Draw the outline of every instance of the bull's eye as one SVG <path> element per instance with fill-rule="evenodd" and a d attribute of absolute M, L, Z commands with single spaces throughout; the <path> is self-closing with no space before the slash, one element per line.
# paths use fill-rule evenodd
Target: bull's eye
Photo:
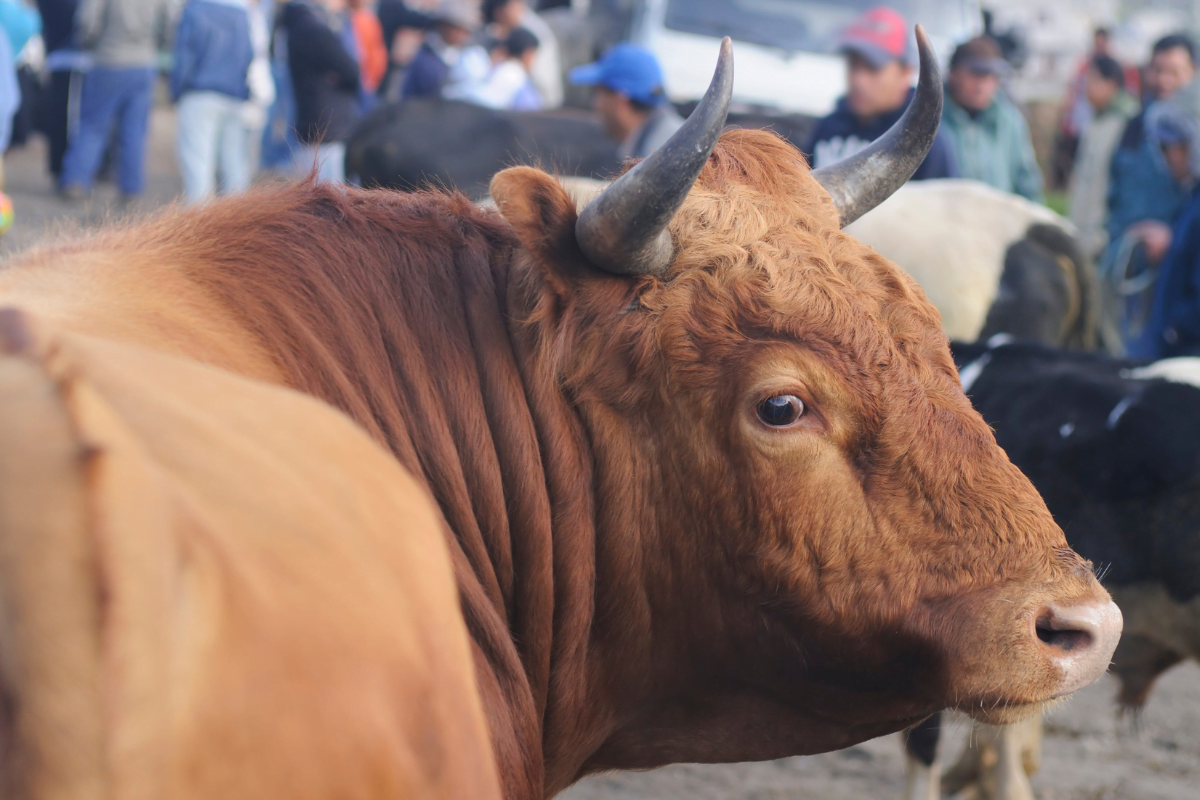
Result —
<path fill-rule="evenodd" d="M 760 402 L 757 407 L 757 413 L 760 420 L 765 424 L 772 427 L 786 427 L 796 422 L 803 415 L 805 407 L 801 399 L 793 395 L 776 395 Z"/>

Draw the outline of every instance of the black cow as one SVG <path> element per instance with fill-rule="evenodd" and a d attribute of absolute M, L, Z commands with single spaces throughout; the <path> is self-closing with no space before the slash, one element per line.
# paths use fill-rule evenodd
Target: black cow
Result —
<path fill-rule="evenodd" d="M 996 434 L 999 444 L 1039 490 L 1073 548 L 1103 571 L 1103 581 L 1124 613 L 1125 630 L 1111 669 L 1121 682 L 1118 698 L 1122 710 L 1140 711 L 1158 675 L 1184 659 L 1200 657 L 1200 358 L 1171 359 L 1147 364 L 1102 355 L 1062 351 L 1035 344 L 1014 344 L 1008 336 L 997 336 L 984 343 L 952 346 L 964 389 Z M 992 730 L 976 737 L 985 744 L 996 743 L 1000 755 L 984 756 L 978 745 L 946 776 L 941 788 L 952 793 L 980 780 L 988 785 L 986 792 L 1002 800 L 1030 797 L 1025 774 L 1036 762 L 1026 743 L 1008 742 L 1006 763 L 1004 738 L 1024 734 Z M 910 773 L 934 765 L 940 720 L 936 717 L 909 732 L 905 745 L 911 759 Z M 936 783 L 918 795 L 910 785 L 909 798 L 936 796 Z M 994 770 L 980 768 L 999 759 Z"/>
<path fill-rule="evenodd" d="M 382 105 L 364 119 L 347 142 L 346 173 L 357 176 L 363 185 L 407 190 L 425 187 L 454 187 L 477 199 L 486 195 L 492 177 L 503 168 L 519 164 L 537 164 L 564 175 L 611 179 L 621 168 L 615 143 L 607 139 L 594 113 L 575 109 L 534 112 L 498 111 L 463 102 L 426 98 Z M 748 128 L 771 128 L 795 143 L 802 142 L 813 122 L 807 118 L 731 112 L 727 120 L 730 125 Z"/>

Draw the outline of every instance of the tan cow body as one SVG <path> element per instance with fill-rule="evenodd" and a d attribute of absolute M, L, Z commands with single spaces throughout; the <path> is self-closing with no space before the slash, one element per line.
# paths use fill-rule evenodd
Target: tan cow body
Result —
<path fill-rule="evenodd" d="M 17 800 L 239 800 L 243 798 L 436 798 L 538 800 L 595 771 L 689 761 L 754 760 L 831 750 L 906 727 L 947 706 L 991 722 L 1020 718 L 1097 677 L 1115 646 L 1120 622 L 1108 598 L 963 394 L 936 312 L 900 270 L 841 231 L 838 209 L 795 150 L 768 133 L 743 131 L 724 135 L 668 229 L 672 259 L 663 275 L 624 276 L 596 270 L 578 246 L 576 205 L 549 174 L 519 167 L 493 182 L 499 215 L 450 194 L 405 195 L 312 185 L 267 190 L 29 253 L 0 277 L 0 762 L 0 774 Z M 778 399 L 799 413 L 779 423 L 763 409 Z"/>
<path fill-rule="evenodd" d="M 6 353 L 0 361 L 0 584 L 0 687 L 18 702 L 6 745 L 21 754 L 1 772 L 5 797 L 153 800 L 161 798 L 499 797 L 440 523 L 425 493 L 391 458 L 342 415 L 315 401 L 193 362 L 60 330 L 40 319 L 7 311 L 0 322 Z M 371 776 L 369 781 L 344 781 L 347 772 Z"/>

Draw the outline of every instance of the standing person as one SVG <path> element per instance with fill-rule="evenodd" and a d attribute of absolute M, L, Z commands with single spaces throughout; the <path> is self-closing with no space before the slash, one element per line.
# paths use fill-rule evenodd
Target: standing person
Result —
<path fill-rule="evenodd" d="M 1172 93 L 1172 99 L 1158 101 L 1146 116 L 1146 135 L 1161 150 L 1162 162 L 1176 184 L 1188 191 L 1189 195 L 1161 244 L 1165 252 L 1153 262 L 1161 262 L 1154 286 L 1154 293 L 1146 326 L 1141 332 L 1133 331 L 1127 345 L 1128 353 L 1137 358 L 1155 359 L 1182 356 L 1200 356 L 1200 193 L 1194 190 L 1200 180 L 1200 82 L 1193 81 L 1182 89 Z"/>
<path fill-rule="evenodd" d="M 846 30 L 840 41 L 840 50 L 846 57 L 848 94 L 839 99 L 834 113 L 818 121 L 804 152 L 811 154 L 812 168 L 824 167 L 856 154 L 885 133 L 900 117 L 907 108 L 914 93 L 912 82 L 916 57 L 914 40 L 910 41 L 909 27 L 903 16 L 890 9 L 878 8 L 867 12 Z M 958 173 L 950 146 L 944 134 L 939 133 L 925 160 L 913 176 L 913 180 L 957 177 Z"/>
<path fill-rule="evenodd" d="M 540 96 L 530 74 L 539 45 L 536 35 L 523 28 L 517 28 L 493 49 L 493 67 L 485 81 L 460 93 L 447 93 L 448 98 L 459 99 L 489 108 L 519 111 L 535 111 L 544 107 Z"/>
<path fill-rule="evenodd" d="M 270 34 L 273 6 L 270 0 L 249 0 L 248 11 L 249 32 L 253 56 L 247 75 L 249 98 L 243 105 L 242 117 L 247 143 L 247 159 L 251 181 L 263 166 L 264 133 L 278 95 L 278 90 L 270 52 L 271 38 Z M 287 162 L 290 168 L 291 162 L 290 156 Z"/>
<path fill-rule="evenodd" d="M 529 73 L 545 108 L 559 108 L 564 100 L 563 69 L 557 37 L 549 26 L 530 6 L 526 0 L 496 0 L 492 4 L 491 17 L 496 28 L 497 39 L 507 39 L 517 28 L 524 28 L 535 36 L 539 44 Z"/>
<path fill-rule="evenodd" d="M 1081 61 L 1070 83 L 1060 112 L 1059 127 L 1056 137 L 1052 180 L 1059 186 L 1065 185 L 1070 178 L 1081 136 L 1093 119 L 1094 111 L 1086 95 L 1087 77 L 1096 56 L 1110 56 L 1111 30 L 1104 26 L 1094 29 L 1092 50 Z"/>
<path fill-rule="evenodd" d="M 1111 242 L 1106 258 L 1114 257 L 1126 233 L 1142 241 L 1148 262 L 1158 264 L 1170 243 L 1171 225 L 1187 200 L 1188 190 L 1171 173 L 1156 142 L 1147 133 L 1147 115 L 1156 103 L 1171 100 L 1182 87 L 1191 82 L 1196 73 L 1194 44 L 1187 36 L 1171 35 L 1156 41 L 1145 73 L 1143 110 L 1127 124 L 1111 164 L 1107 228 Z"/>
<path fill-rule="evenodd" d="M 170 92 L 177 105 L 177 152 L 185 196 L 190 203 L 202 202 L 217 193 L 218 173 L 223 194 L 239 193 L 248 188 L 251 180 L 243 106 L 250 96 L 247 77 L 254 55 L 246 0 L 188 0 L 183 9 L 175 37 L 173 68 L 170 77 Z"/>
<path fill-rule="evenodd" d="M 471 85 L 484 81 L 490 69 L 490 62 L 486 52 L 480 46 L 472 44 L 472 39 L 480 27 L 481 20 L 478 5 L 468 0 L 442 0 L 430 15 L 434 22 L 434 29 L 429 32 L 416 56 L 408 67 L 402 91 L 403 99 L 441 96 L 448 87 L 456 87 L 455 91 L 468 91 Z"/>
<path fill-rule="evenodd" d="M 292 0 L 282 5 L 280 23 L 287 35 L 287 56 L 296 104 L 295 130 L 299 146 L 296 156 L 296 165 L 303 175 L 316 166 L 318 180 L 344 182 L 345 141 L 360 116 L 360 73 L 357 61 L 343 43 L 340 27 L 345 6 L 343 0 L 325 0 L 320 4 L 299 0 Z"/>
<path fill-rule="evenodd" d="M 82 45 L 93 63 L 82 83 L 78 127 L 65 152 L 59 193 L 64 199 L 77 200 L 89 195 L 111 133 L 115 124 L 118 150 L 118 184 L 123 202 L 128 202 L 139 196 L 144 188 L 144 162 L 158 48 L 169 25 L 169 0 L 82 0 L 76 17 L 77 31 Z"/>
<path fill-rule="evenodd" d="M 419 52 L 426 34 L 435 24 L 429 15 L 418 9 L 411 8 L 404 0 L 380 0 L 377 11 L 389 60 L 388 69 L 379 90 L 380 97 L 385 100 L 394 101 L 400 98 L 408 68 Z"/>
<path fill-rule="evenodd" d="M 79 50 L 74 31 L 74 21 L 80 0 L 38 0 L 38 7 L 43 23 L 43 42 L 47 53 L 45 64 L 48 75 L 48 84 L 43 92 L 39 114 L 39 128 L 48 139 L 47 168 L 57 186 L 61 175 L 63 159 L 77 110 L 83 75 L 87 65 L 85 55 Z"/>
<path fill-rule="evenodd" d="M 619 143 L 618 155 L 621 159 L 644 158 L 659 148 L 683 125 L 683 120 L 670 104 L 664 90 L 661 66 L 650 51 L 638 45 L 622 43 L 610 48 L 598 62 L 574 68 L 568 76 L 574 85 L 596 87 L 593 105 L 608 137 Z"/>
<path fill-rule="evenodd" d="M 1081 245 L 1088 256 L 1095 260 L 1107 245 L 1108 237 L 1105 227 L 1110 170 L 1113 155 L 1129 120 L 1139 112 L 1138 102 L 1125 91 L 1124 69 L 1110 56 L 1101 55 L 1093 58 L 1087 73 L 1083 90 L 1092 112 L 1091 120 L 1080 137 L 1069 185 L 1069 217 L 1079 231 Z"/>
<path fill-rule="evenodd" d="M 360 69 L 361 80 L 364 91 L 373 97 L 380 85 L 388 67 L 388 52 L 384 42 L 382 26 L 376 13 L 370 6 L 369 0 L 349 0 L 350 10 L 350 19 L 355 39 Z"/>
<path fill-rule="evenodd" d="M 980 181 L 1003 191 L 1018 194 L 1036 202 L 1043 201 L 1043 179 L 1034 153 L 1029 126 L 1022 113 L 1000 90 L 1001 77 L 1008 73 L 1008 65 L 1003 59 L 999 45 L 990 37 L 980 36 L 963 43 L 954 52 L 951 58 L 942 126 L 952 144 L 961 177 Z"/>

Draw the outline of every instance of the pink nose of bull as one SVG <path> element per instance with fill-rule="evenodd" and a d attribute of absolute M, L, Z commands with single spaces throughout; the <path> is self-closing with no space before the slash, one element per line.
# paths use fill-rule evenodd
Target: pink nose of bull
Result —
<path fill-rule="evenodd" d="M 1062 684 L 1053 697 L 1062 697 L 1086 686 L 1094 681 L 1107 670 L 1119 640 L 1123 625 L 1121 610 L 1110 599 L 1102 602 L 1071 604 L 1051 604 L 1044 608 L 1035 623 L 1036 634 L 1062 672 Z"/>

